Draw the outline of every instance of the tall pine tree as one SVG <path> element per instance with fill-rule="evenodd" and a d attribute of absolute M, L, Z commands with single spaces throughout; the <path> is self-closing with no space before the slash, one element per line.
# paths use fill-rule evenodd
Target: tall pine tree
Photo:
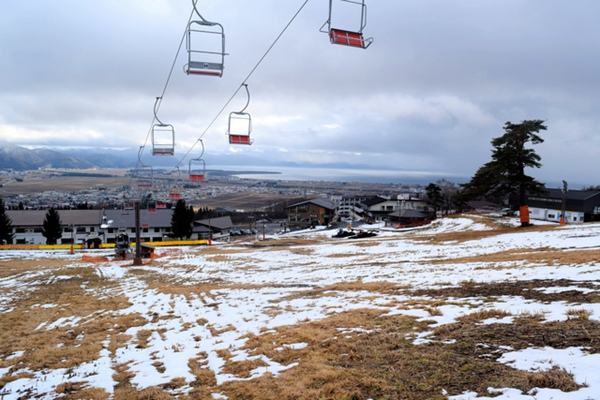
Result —
<path fill-rule="evenodd" d="M 12 244 L 13 236 L 12 230 L 13 230 L 12 222 L 6 213 L 5 205 L 2 199 L 0 197 L 0 244 Z"/>
<path fill-rule="evenodd" d="M 175 206 L 172 216 L 171 223 L 171 227 L 173 236 L 180 239 L 187 238 L 191 237 L 193 230 L 193 223 L 195 215 L 192 208 L 187 208 L 185 200 L 178 200 Z"/>
<path fill-rule="evenodd" d="M 519 207 L 522 226 L 529 226 L 529 213 L 527 205 L 527 193 L 540 193 L 544 191 L 544 185 L 525 173 L 525 168 L 541 168 L 541 157 L 531 148 L 525 146 L 529 144 L 534 145 L 545 141 L 539 136 L 539 132 L 547 129 L 542 120 L 527 120 L 517 124 L 507 122 L 504 126 L 504 134 L 492 140 L 492 160 L 482 166 L 464 187 L 463 194 L 468 198 L 484 197 L 497 199 L 518 198 Z"/>
<path fill-rule="evenodd" d="M 437 218 L 437 213 L 443 204 L 442 190 L 441 187 L 434 183 L 430 183 L 425 189 L 427 198 L 427 204 L 432 207 L 433 211 L 433 216 Z"/>
<path fill-rule="evenodd" d="M 62 238 L 62 230 L 60 217 L 58 213 L 54 208 L 50 208 L 46 214 L 45 219 L 43 222 L 42 234 L 46 239 L 46 243 L 52 245 L 57 243 L 58 239 Z"/>

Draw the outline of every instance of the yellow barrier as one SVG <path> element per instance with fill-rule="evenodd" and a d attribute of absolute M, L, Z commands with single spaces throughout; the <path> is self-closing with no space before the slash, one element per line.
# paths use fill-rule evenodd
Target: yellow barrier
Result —
<path fill-rule="evenodd" d="M 76 250 L 80 250 L 85 248 L 83 244 L 78 244 L 72 245 L 68 244 L 52 245 L 0 245 L 0 250 L 69 250 L 72 248 Z M 154 247 L 190 246 L 210 245 L 210 240 L 184 240 L 182 241 L 173 241 L 151 242 L 143 242 L 142 244 Z M 115 243 L 102 243 L 100 246 L 101 249 L 111 249 L 115 248 Z M 131 247 L 135 247 L 135 242 L 131 242 Z"/>

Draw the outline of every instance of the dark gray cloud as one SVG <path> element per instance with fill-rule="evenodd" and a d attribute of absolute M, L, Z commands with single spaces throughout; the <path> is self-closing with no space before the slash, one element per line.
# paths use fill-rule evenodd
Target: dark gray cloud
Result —
<path fill-rule="evenodd" d="M 255 145 L 247 149 L 230 149 L 225 139 L 226 120 L 223 116 L 206 135 L 207 150 L 214 153 L 238 152 L 272 159 L 303 162 L 343 162 L 470 175 L 489 155 L 489 143 L 505 121 L 539 117 L 548 121 L 549 129 L 541 149 L 545 168 L 537 173 L 542 179 L 555 181 L 565 178 L 578 182 L 594 182 L 600 154 L 600 120 L 596 108 L 600 101 L 600 30 L 596 22 L 600 7 L 597 1 L 532 0 L 417 0 L 395 1 L 370 0 L 367 33 L 375 37 L 375 44 L 365 51 L 329 45 L 327 36 L 317 30 L 326 17 L 327 0 L 313 0 L 249 83 L 253 99 L 250 108 L 255 120 Z M 0 22 L 0 139 L 27 144 L 106 146 L 137 146 L 145 139 L 155 95 L 159 94 L 191 8 L 188 0 L 127 1 L 41 0 L 3 4 Z M 184 76 L 180 58 L 160 116 L 176 126 L 180 152 L 192 143 L 298 6 L 300 1 L 261 0 L 253 1 L 200 1 L 207 18 L 221 21 L 226 26 L 229 55 L 224 79 L 212 79 Z M 241 95 L 227 112 L 244 103 Z"/>

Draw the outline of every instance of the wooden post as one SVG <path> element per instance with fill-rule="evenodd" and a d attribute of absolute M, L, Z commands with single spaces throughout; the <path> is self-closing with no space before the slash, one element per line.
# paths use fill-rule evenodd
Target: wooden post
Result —
<path fill-rule="evenodd" d="M 139 201 L 135 201 L 135 228 L 136 232 L 135 234 L 136 238 L 135 255 L 133 265 L 135 266 L 139 266 L 143 265 L 141 254 L 141 244 L 140 221 L 140 205 Z"/>

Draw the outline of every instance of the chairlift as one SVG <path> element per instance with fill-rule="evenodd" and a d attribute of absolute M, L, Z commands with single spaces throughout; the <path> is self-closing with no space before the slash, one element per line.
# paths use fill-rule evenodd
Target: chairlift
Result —
<path fill-rule="evenodd" d="M 329 17 L 320 29 L 320 31 L 329 35 L 330 41 L 333 44 L 343 45 L 353 47 L 365 49 L 369 47 L 373 42 L 373 37 L 365 38 L 363 32 L 363 31 L 367 24 L 367 7 L 364 0 L 336 0 L 340 3 L 348 3 L 354 5 L 360 6 L 361 10 L 360 26 L 358 30 L 352 30 L 336 28 L 332 25 L 333 4 L 334 0 L 329 0 Z"/>
<path fill-rule="evenodd" d="M 188 55 L 187 64 L 183 67 L 186 74 L 215 76 L 216 77 L 222 77 L 224 69 L 224 59 L 227 54 L 225 51 L 225 36 L 223 26 L 219 23 L 208 21 L 201 15 L 196 6 L 197 0 L 192 0 L 194 11 L 198 18 L 190 21 L 187 28 L 186 35 L 186 47 Z M 196 45 L 197 38 L 209 39 L 211 37 L 215 38 L 220 38 L 220 45 L 214 50 L 199 49 Z"/>
<path fill-rule="evenodd" d="M 206 163 L 202 157 L 203 157 L 205 149 L 202 139 L 200 139 L 201 149 L 202 149 L 201 153 L 198 157 L 194 159 L 190 159 L 188 167 L 188 174 L 190 181 L 195 182 L 201 182 L 205 181 L 207 175 L 206 172 Z"/>
<path fill-rule="evenodd" d="M 173 125 L 163 123 L 157 116 L 157 109 L 162 97 L 157 97 L 154 106 L 154 116 L 156 123 L 153 124 L 152 129 L 152 156 L 173 156 L 175 151 L 175 131 Z"/>
<path fill-rule="evenodd" d="M 168 195 L 168 198 L 173 201 L 177 201 L 182 199 L 183 198 L 180 187 L 181 187 L 180 183 L 181 179 L 181 172 L 179 168 L 180 167 L 176 167 L 177 171 L 177 176 L 175 184 L 171 189 Z"/>
<path fill-rule="evenodd" d="M 253 142 L 250 137 L 252 129 L 252 122 L 251 115 L 245 112 L 250 102 L 250 93 L 247 84 L 243 84 L 247 95 L 247 101 L 243 109 L 238 112 L 230 112 L 229 117 L 227 135 L 228 135 L 230 144 L 241 145 L 251 145 Z"/>

